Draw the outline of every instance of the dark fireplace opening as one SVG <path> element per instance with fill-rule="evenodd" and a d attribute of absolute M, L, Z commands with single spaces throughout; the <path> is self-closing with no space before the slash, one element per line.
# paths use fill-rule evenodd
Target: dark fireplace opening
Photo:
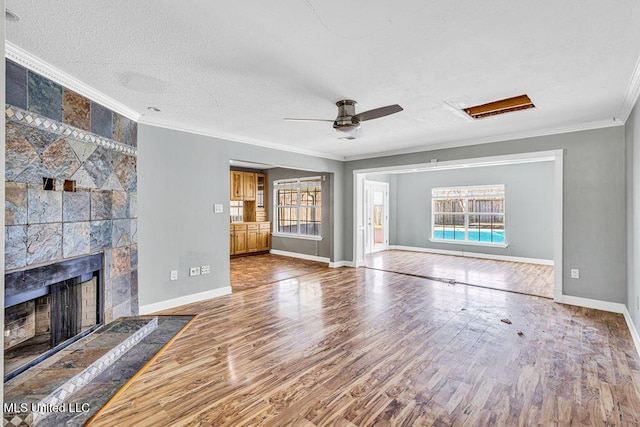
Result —
<path fill-rule="evenodd" d="M 6 274 L 5 279 L 4 377 L 5 382 L 69 345 L 99 327 L 103 323 L 102 308 L 102 253 L 23 271 Z"/>

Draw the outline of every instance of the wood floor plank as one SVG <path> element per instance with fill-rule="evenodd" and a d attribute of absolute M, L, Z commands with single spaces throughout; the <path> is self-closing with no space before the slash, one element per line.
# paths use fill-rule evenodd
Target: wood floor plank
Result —
<path fill-rule="evenodd" d="M 553 298 L 554 279 L 552 266 L 526 263 L 494 260 L 399 250 L 390 250 L 367 255 L 365 260 L 367 268 L 456 281 L 473 285 L 544 297 Z"/>
<path fill-rule="evenodd" d="M 171 313 L 200 313 L 194 324 L 95 421 L 94 426 L 132 425 L 141 426 L 171 425 L 182 426 L 330 426 L 422 426 L 640 425 L 640 362 L 622 315 L 558 304 L 547 299 L 483 288 L 446 284 L 411 276 L 369 269 L 320 269 L 304 275 L 246 289 L 233 294 L 167 311 Z M 513 323 L 500 322 L 507 317 Z"/>

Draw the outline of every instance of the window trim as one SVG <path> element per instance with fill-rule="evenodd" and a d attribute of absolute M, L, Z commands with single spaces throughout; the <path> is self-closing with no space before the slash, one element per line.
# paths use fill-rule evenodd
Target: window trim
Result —
<path fill-rule="evenodd" d="M 322 176 L 315 176 L 311 177 L 306 177 L 290 179 L 273 180 L 273 213 L 272 236 L 279 237 L 318 241 L 323 240 L 323 235 L 312 235 L 300 233 L 300 210 L 302 206 L 300 203 L 300 184 L 303 182 L 314 181 L 318 181 L 320 184 L 322 194 Z M 278 231 L 278 204 L 277 185 L 287 183 L 296 185 L 297 193 L 297 201 L 295 206 L 298 212 L 297 219 L 297 225 L 298 233 L 287 233 Z M 311 205 L 318 207 L 322 210 L 322 205 Z M 294 206 L 292 205 L 282 205 L 285 206 Z M 322 226 L 322 219 L 320 223 Z"/>
<path fill-rule="evenodd" d="M 491 247 L 495 247 L 504 248 L 508 247 L 508 242 L 506 232 L 506 188 L 504 184 L 496 184 L 492 185 L 481 185 L 461 186 L 439 187 L 431 188 L 431 234 L 429 241 L 435 243 L 439 243 L 463 245 Z M 469 232 L 469 215 L 488 214 L 485 212 L 471 212 L 467 211 L 469 199 L 478 198 L 472 194 L 474 189 L 496 188 L 497 187 L 502 187 L 502 196 L 504 199 L 504 205 L 503 212 L 499 213 L 495 213 L 495 215 L 502 215 L 503 221 L 505 225 L 504 232 L 504 243 L 490 242 L 485 242 L 473 240 L 468 240 Z M 465 212 L 451 212 L 452 215 L 464 215 L 464 230 L 465 240 L 434 238 L 435 224 L 435 199 L 448 199 L 463 199 L 467 202 L 464 203 Z M 467 194 L 462 196 L 438 197 L 434 197 L 433 192 L 439 190 L 451 190 L 453 189 L 462 189 L 467 190 Z"/>

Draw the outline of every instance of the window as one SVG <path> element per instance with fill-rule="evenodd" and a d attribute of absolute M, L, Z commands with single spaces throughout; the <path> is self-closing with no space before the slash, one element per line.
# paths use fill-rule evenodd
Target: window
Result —
<path fill-rule="evenodd" d="M 484 245 L 495 245 L 502 246 L 506 245 L 505 230 L 505 196 L 504 185 L 460 187 L 448 188 L 432 188 L 432 241 L 460 242 Z"/>
<path fill-rule="evenodd" d="M 243 220 L 243 201 L 230 201 L 230 210 L 231 222 L 242 222 Z"/>
<path fill-rule="evenodd" d="M 302 237 L 320 238 L 321 234 L 321 181 L 319 177 L 290 180 L 282 180 L 274 181 L 274 201 L 275 205 L 274 232 Z"/>

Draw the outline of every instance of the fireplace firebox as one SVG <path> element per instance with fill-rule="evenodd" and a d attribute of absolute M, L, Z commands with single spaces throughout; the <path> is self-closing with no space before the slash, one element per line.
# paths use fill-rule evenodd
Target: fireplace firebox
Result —
<path fill-rule="evenodd" d="M 5 274 L 4 377 L 5 382 L 90 333 L 103 324 L 103 254 L 95 254 L 79 258 L 66 260 L 57 263 Z"/>

